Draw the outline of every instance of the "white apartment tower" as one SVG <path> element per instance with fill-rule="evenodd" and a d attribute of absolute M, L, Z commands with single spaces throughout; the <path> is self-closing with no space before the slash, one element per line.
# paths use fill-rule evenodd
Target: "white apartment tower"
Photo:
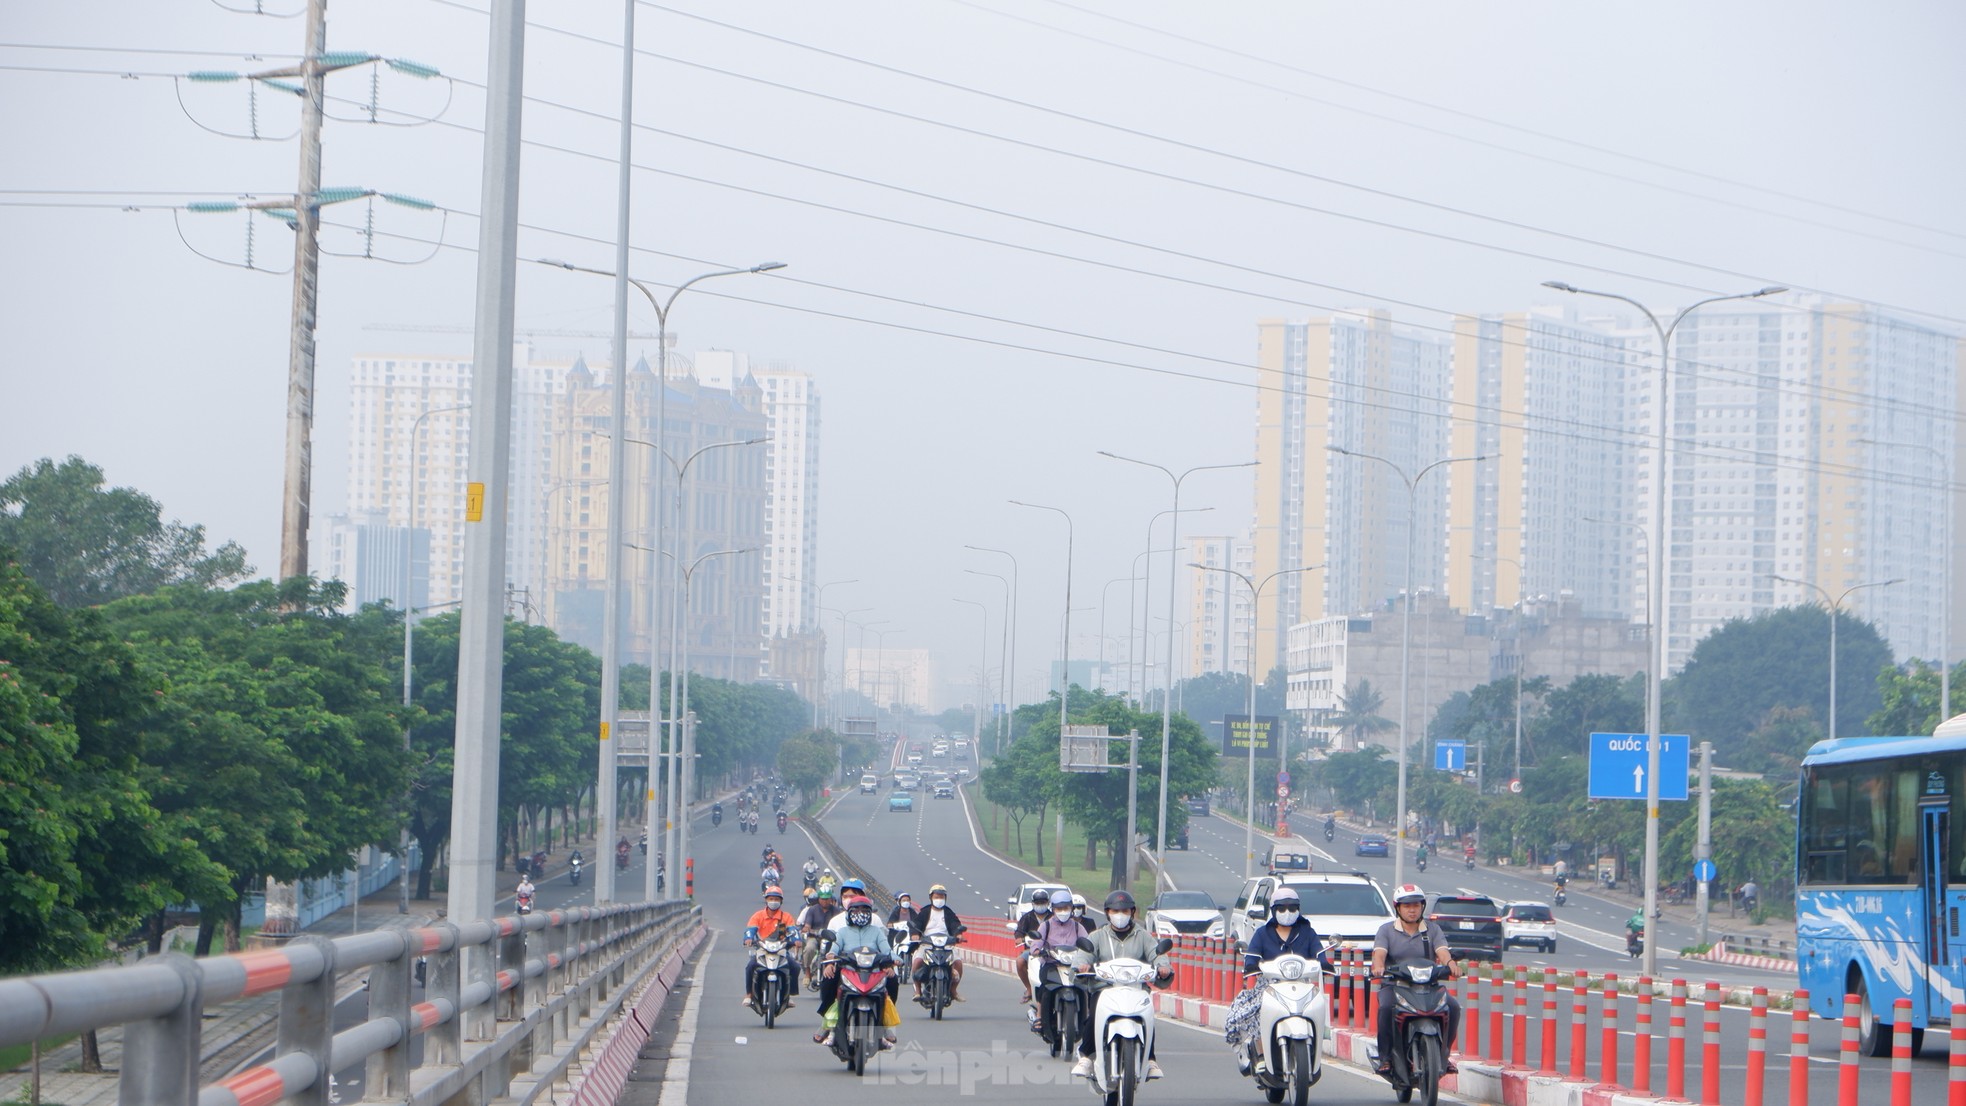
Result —
<path fill-rule="evenodd" d="M 1208 567 L 1189 569 L 1190 599 L 1188 616 L 1190 659 L 1186 671 L 1196 675 L 1212 672 L 1243 674 L 1248 668 L 1251 647 L 1252 605 L 1249 588 L 1233 575 L 1219 570 L 1226 568 L 1249 576 L 1253 571 L 1253 545 L 1245 539 L 1225 536 L 1205 536 L 1188 538 L 1188 564 Z M 1256 678 L 1260 684 L 1265 674 L 1258 673 Z"/>
<path fill-rule="evenodd" d="M 695 375 L 704 386 L 727 389 L 749 377 L 761 392 L 769 442 L 765 446 L 768 497 L 765 521 L 766 555 L 763 559 L 762 636 L 766 642 L 817 630 L 819 623 L 816 597 L 820 398 L 811 375 L 780 365 L 761 365 L 739 352 L 712 350 L 694 356 Z M 791 677 L 795 674 L 765 672 L 769 676 Z"/>

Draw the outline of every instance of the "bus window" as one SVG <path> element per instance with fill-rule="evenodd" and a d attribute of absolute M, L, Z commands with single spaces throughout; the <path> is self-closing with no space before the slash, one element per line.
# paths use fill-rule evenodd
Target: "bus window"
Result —
<path fill-rule="evenodd" d="M 1834 884 L 1846 882 L 1846 857 L 1849 790 L 1847 774 L 1833 769 L 1813 769 L 1806 782 L 1803 797 L 1803 824 L 1805 856 L 1803 879 L 1805 883 Z"/>
<path fill-rule="evenodd" d="M 1850 778 L 1849 798 L 1847 879 L 1855 883 L 1903 883 L 1916 874 L 1918 823 L 1916 815 L 1916 770 L 1879 767 L 1858 769 Z"/>

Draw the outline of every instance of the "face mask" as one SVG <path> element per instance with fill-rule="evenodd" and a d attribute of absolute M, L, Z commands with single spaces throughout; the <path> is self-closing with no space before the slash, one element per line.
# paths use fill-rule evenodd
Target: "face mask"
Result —
<path fill-rule="evenodd" d="M 1275 914 L 1276 921 L 1285 926 L 1294 925 L 1301 913 L 1294 909 L 1278 909 Z"/>
<path fill-rule="evenodd" d="M 869 925 L 871 921 L 871 915 L 863 912 L 849 913 L 848 921 L 850 925 L 860 927 Z"/>
<path fill-rule="evenodd" d="M 1073 918 L 1083 918 L 1085 914 L 1085 908 L 1081 907 L 1075 906 L 1073 910 Z"/>
<path fill-rule="evenodd" d="M 932 899 L 931 903 L 933 907 L 940 908 L 946 905 L 946 899 L 938 896 Z"/>
<path fill-rule="evenodd" d="M 1034 912 L 1041 915 L 1051 913 L 1051 908 L 1049 903 L 1034 903 L 1033 908 Z"/>
<path fill-rule="evenodd" d="M 1131 913 L 1119 912 L 1107 914 L 1111 927 L 1116 931 L 1123 931 L 1130 928 L 1133 919 Z"/>

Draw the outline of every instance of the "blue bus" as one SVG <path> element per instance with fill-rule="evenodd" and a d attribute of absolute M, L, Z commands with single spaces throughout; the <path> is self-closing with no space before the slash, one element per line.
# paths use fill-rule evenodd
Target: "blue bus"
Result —
<path fill-rule="evenodd" d="M 1961 914 L 1966 907 L 1966 714 L 1945 723 L 1930 737 L 1866 737 L 1817 742 L 1802 761 L 1797 811 L 1797 955 L 1799 984 L 1810 992 L 1812 1012 L 1824 1018 L 1841 1017 L 1844 994 L 1860 995 L 1864 1054 L 1889 1055 L 1893 1004 L 1899 998 L 1911 999 L 1913 1050 L 1919 1047 L 1925 1027 L 1950 1025 L 1952 1005 L 1966 1002 L 1966 935 L 1962 935 Z"/>

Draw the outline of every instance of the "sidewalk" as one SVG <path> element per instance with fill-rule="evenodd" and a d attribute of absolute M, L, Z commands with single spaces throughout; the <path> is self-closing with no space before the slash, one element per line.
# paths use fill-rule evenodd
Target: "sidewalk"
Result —
<path fill-rule="evenodd" d="M 277 991 L 224 1003 L 207 1011 L 201 1032 L 201 1082 L 207 1084 L 223 1079 L 274 1043 L 281 994 Z M 80 1037 L 42 1054 L 42 1101 L 67 1106 L 116 1106 L 122 1030 L 113 1026 L 98 1032 L 103 1074 L 79 1073 L 82 1049 Z M 325 917 L 303 931 L 309 935 L 334 938 L 388 929 L 420 928 L 444 917 L 446 899 L 440 894 L 428 899 L 411 898 L 408 913 L 398 913 L 400 891 L 394 882 L 357 903 Z M 31 1076 L 27 1064 L 0 1075 L 0 1100 L 26 1102 Z M 367 967 L 342 973 L 337 985 L 337 1001 L 360 989 Z M 509 867 L 498 874 L 497 889 L 499 896 L 509 895 L 517 885 L 517 873 Z M 594 842 L 586 839 L 556 852 L 558 870 L 564 870 L 564 857 L 573 847 L 594 856 Z M 411 872 L 412 888 L 417 874 Z"/>

